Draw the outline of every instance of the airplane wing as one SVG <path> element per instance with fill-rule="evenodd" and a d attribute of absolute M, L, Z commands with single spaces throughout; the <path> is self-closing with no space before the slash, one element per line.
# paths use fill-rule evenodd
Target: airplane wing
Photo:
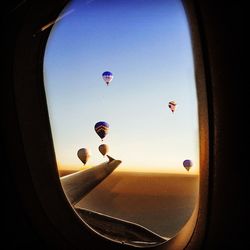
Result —
<path fill-rule="evenodd" d="M 116 160 L 109 156 L 108 155 L 109 161 L 104 163 L 86 170 L 79 171 L 75 173 L 64 176 L 60 178 L 61 184 L 66 195 L 69 201 L 72 205 L 76 204 L 79 201 L 86 195 L 101 182 L 108 176 L 119 166 L 121 162 L 120 160 Z"/>
<path fill-rule="evenodd" d="M 114 159 L 108 155 L 109 161 L 94 167 L 61 177 L 60 180 L 64 191 L 69 201 L 73 206 L 77 213 L 90 228 L 102 235 L 102 236 L 114 241 L 129 245 L 142 247 L 143 246 L 155 246 L 164 243 L 169 238 L 164 238 L 142 226 L 134 223 L 85 209 L 77 206 L 77 202 L 79 201 L 107 177 L 120 165 L 121 161 Z"/>

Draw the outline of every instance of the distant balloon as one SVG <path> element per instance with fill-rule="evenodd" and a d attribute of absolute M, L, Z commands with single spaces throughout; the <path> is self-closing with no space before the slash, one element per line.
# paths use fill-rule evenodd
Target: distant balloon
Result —
<path fill-rule="evenodd" d="M 107 71 L 105 71 L 104 73 L 103 71 L 102 77 L 104 81 L 105 81 L 108 86 L 109 84 L 112 80 L 113 78 L 113 74 L 111 72 Z"/>
<path fill-rule="evenodd" d="M 103 156 L 105 156 L 109 150 L 109 148 L 107 144 L 102 144 L 99 146 L 99 150 Z"/>
<path fill-rule="evenodd" d="M 188 159 L 183 161 L 183 166 L 187 169 L 185 170 L 189 171 L 193 164 L 191 160 Z"/>
<path fill-rule="evenodd" d="M 83 162 L 84 166 L 90 157 L 90 151 L 86 148 L 82 148 L 78 150 L 77 155 L 79 158 L 79 159 Z"/>
<path fill-rule="evenodd" d="M 107 134 L 109 130 L 109 124 L 107 122 L 101 121 L 96 123 L 94 129 L 95 127 L 95 130 L 99 137 L 103 140 L 103 139 Z"/>
<path fill-rule="evenodd" d="M 172 112 L 173 114 L 176 108 L 177 103 L 174 101 L 170 101 L 168 104 L 168 106 Z"/>

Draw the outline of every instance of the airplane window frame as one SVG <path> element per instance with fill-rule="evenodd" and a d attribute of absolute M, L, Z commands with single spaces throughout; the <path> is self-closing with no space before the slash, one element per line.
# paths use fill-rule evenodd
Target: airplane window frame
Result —
<path fill-rule="evenodd" d="M 73 246 L 77 249 L 82 245 L 91 243 L 93 247 L 99 244 L 105 249 L 134 249 L 135 247 L 119 244 L 103 237 L 94 232 L 77 214 L 68 202 L 60 183 L 54 151 L 49 118 L 44 87 L 43 62 L 44 53 L 48 37 L 52 26 L 43 31 L 39 29 L 58 17 L 61 11 L 69 1 L 62 0 L 58 1 L 54 1 L 43 1 L 35 3 L 29 3 L 29 9 L 20 31 L 15 54 L 14 79 L 15 84 L 14 88 L 14 92 L 19 122 L 26 159 L 29 169 L 28 168 L 29 175 L 27 178 L 33 183 L 33 189 L 37 196 L 42 210 L 53 226 L 69 244 Z M 209 134 L 208 103 L 205 66 L 202 45 L 201 28 L 198 23 L 197 11 L 193 1 L 184 0 L 183 3 L 188 17 L 194 56 L 197 94 L 199 107 L 200 165 L 199 201 L 191 217 L 187 223 L 176 236 L 164 243 L 150 249 L 159 249 L 170 250 L 187 248 L 188 249 L 197 249 L 201 243 L 205 233 L 206 218 L 207 214 L 209 173 L 208 169 L 209 163 L 209 159 L 212 148 L 209 144 Z"/>

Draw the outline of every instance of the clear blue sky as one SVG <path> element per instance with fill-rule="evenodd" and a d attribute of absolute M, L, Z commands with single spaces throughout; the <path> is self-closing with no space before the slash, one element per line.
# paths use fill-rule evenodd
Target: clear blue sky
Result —
<path fill-rule="evenodd" d="M 192 50 L 189 29 L 183 6 L 179 0 L 159 0 L 111 1 L 95 0 L 81 1 L 77 0 L 70 3 L 61 14 L 66 13 L 65 17 L 58 21 L 53 27 L 46 48 L 44 62 L 44 79 L 54 144 L 58 164 L 62 166 L 79 168 L 83 165 L 76 155 L 78 148 L 86 147 L 91 150 L 92 155 L 87 165 L 92 166 L 104 161 L 103 157 L 97 149 L 102 142 L 94 130 L 95 123 L 99 121 L 107 121 L 110 125 L 110 130 L 103 142 L 108 144 L 110 148 L 109 154 L 114 158 L 122 160 L 121 170 L 149 171 L 186 172 L 181 163 L 186 159 L 192 159 L 194 163 L 192 172 L 197 173 L 199 165 L 199 153 L 197 101 Z M 114 76 L 113 80 L 107 88 L 101 74 L 105 71 L 111 71 Z M 173 115 L 167 105 L 170 100 L 176 100 L 177 108 Z"/>

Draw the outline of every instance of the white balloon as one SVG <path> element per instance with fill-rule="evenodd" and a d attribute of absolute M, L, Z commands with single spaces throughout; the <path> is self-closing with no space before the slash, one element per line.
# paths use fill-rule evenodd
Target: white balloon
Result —
<path fill-rule="evenodd" d="M 109 150 L 109 148 L 107 144 L 102 144 L 99 146 L 99 150 L 103 156 L 105 156 Z"/>
<path fill-rule="evenodd" d="M 79 158 L 79 159 L 83 162 L 84 166 L 89 159 L 91 155 L 89 150 L 86 148 L 82 148 L 78 150 L 77 155 Z"/>

